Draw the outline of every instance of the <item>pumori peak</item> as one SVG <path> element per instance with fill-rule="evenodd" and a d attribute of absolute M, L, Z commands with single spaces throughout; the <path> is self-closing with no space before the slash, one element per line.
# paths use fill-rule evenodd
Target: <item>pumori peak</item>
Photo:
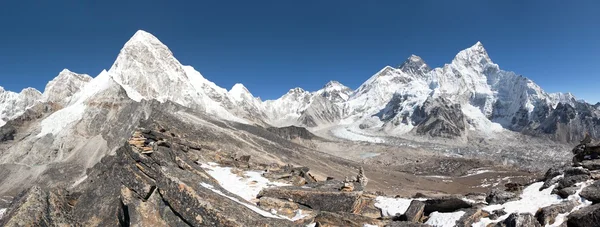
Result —
<path fill-rule="evenodd" d="M 128 41 L 121 50 L 115 62 L 108 72 L 114 79 L 119 84 L 126 90 L 128 95 L 134 100 L 139 101 L 142 99 L 156 99 L 161 102 L 168 100 L 187 106 L 199 99 L 198 94 L 193 87 L 182 64 L 175 58 L 167 46 L 150 33 L 139 30 Z"/>

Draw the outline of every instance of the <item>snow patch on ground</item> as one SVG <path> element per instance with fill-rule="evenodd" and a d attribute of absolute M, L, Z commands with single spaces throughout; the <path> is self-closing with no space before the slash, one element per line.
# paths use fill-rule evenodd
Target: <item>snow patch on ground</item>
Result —
<path fill-rule="evenodd" d="M 1 209 L 0 210 L 0 220 L 1 220 L 6 212 L 7 209 L 5 208 Z"/>
<path fill-rule="evenodd" d="M 1 119 L 0 120 L 0 127 L 1 127 L 7 123 Z"/>
<path fill-rule="evenodd" d="M 244 172 L 244 177 L 241 177 L 231 172 L 231 167 L 221 167 L 215 163 L 209 163 L 207 164 L 202 164 L 201 167 L 207 170 L 207 173 L 217 180 L 221 186 L 228 191 L 239 196 L 248 201 L 254 200 L 262 189 L 273 186 L 288 186 L 289 184 L 274 182 L 272 182 L 262 176 L 261 172 L 248 171 Z"/>
<path fill-rule="evenodd" d="M 442 213 L 435 211 L 437 212 L 432 212 L 429 217 L 429 218 L 425 224 L 426 224 L 437 227 L 451 227 L 455 226 L 456 222 L 467 212 L 461 211 L 460 211 L 449 213 Z"/>
<path fill-rule="evenodd" d="M 345 139 L 353 141 L 361 141 L 375 143 L 383 143 L 384 141 L 383 139 L 379 138 L 362 135 L 351 131 L 344 127 L 341 127 L 334 129 L 331 131 L 333 135 L 339 138 Z"/>
<path fill-rule="evenodd" d="M 557 195 L 551 193 L 556 185 L 550 187 L 541 191 L 539 190 L 544 183 L 545 182 L 537 182 L 532 184 L 524 189 L 522 195 L 520 196 L 520 200 L 507 202 L 508 203 L 486 206 L 481 209 L 490 212 L 497 210 L 503 209 L 506 211 L 506 215 L 504 215 L 495 220 L 491 220 L 488 218 L 483 218 L 478 222 L 473 224 L 474 227 L 484 227 L 490 224 L 500 222 L 506 219 L 511 213 L 529 213 L 534 215 L 538 209 L 570 200 L 574 200 L 580 202 L 580 205 L 574 208 L 571 212 L 592 204 L 588 201 L 580 197 L 579 195 L 582 189 L 593 182 L 591 179 L 590 181 L 576 184 L 576 186 L 580 187 L 575 194 L 570 196 L 566 199 L 562 199 Z M 568 213 L 564 214 L 560 214 L 552 226 L 558 226 L 563 222 Z"/>
<path fill-rule="evenodd" d="M 391 216 L 395 216 L 396 214 L 400 214 L 400 215 L 404 214 L 410 205 L 410 203 L 414 200 L 427 200 L 425 199 L 416 199 L 396 198 L 392 198 L 380 196 L 379 195 L 376 199 L 375 207 L 376 207 L 382 210 L 382 214 L 384 217 Z"/>
<path fill-rule="evenodd" d="M 272 214 L 259 208 L 255 206 L 241 201 L 236 198 L 228 196 L 219 190 L 215 189 L 212 185 L 202 182 L 200 185 L 216 193 L 244 206 L 259 214 L 264 217 L 271 218 L 283 219 L 287 219 L 287 218 Z"/>

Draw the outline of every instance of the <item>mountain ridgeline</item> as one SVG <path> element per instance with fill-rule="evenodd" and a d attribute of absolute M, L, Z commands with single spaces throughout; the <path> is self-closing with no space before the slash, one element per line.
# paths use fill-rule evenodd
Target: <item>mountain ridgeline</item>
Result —
<path fill-rule="evenodd" d="M 18 94 L 0 88 L 0 125 L 15 119 L 37 103 L 53 103 L 62 108 L 76 111 L 56 111 L 54 118 L 65 120 L 63 126 L 80 119 L 97 95 L 112 86 L 124 91 L 129 99 L 138 102 L 146 100 L 170 101 L 225 120 L 268 127 L 278 127 L 294 125 L 310 128 L 346 128 L 365 134 L 375 134 L 388 136 L 423 135 L 446 138 L 492 138 L 496 135 L 511 132 L 516 132 L 535 137 L 545 137 L 563 142 L 576 142 L 584 131 L 596 138 L 600 138 L 600 104 L 592 105 L 579 100 L 569 93 L 547 93 L 531 80 L 511 72 L 501 70 L 490 58 L 480 42 L 458 53 L 450 63 L 438 68 L 432 68 L 420 57 L 413 55 L 396 68 L 387 66 L 372 76 L 357 89 L 353 90 L 336 81 L 331 81 L 318 91 L 310 92 L 300 88 L 291 89 L 279 99 L 262 101 L 241 84 L 237 84 L 229 91 L 208 80 L 192 67 L 183 65 L 174 57 L 169 48 L 151 34 L 144 31 L 138 31 L 124 46 L 111 68 L 94 78 L 64 70 L 53 80 L 48 83 L 43 94 L 29 87 Z"/>

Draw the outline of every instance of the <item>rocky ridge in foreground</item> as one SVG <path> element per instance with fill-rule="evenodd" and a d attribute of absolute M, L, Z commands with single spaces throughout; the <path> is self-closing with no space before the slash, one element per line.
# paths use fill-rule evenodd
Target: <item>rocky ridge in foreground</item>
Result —
<path fill-rule="evenodd" d="M 367 173 L 361 170 L 358 176 L 340 180 L 332 178 L 318 180 L 307 167 L 256 162 L 248 155 L 230 155 L 202 146 L 202 141 L 190 140 L 156 123 L 145 123 L 143 128 L 136 130 L 130 139 L 111 156 L 107 156 L 87 171 L 85 176 L 69 187 L 46 187 L 34 186 L 14 198 L 0 220 L 1 226 L 195 226 L 542 226 L 552 224 L 566 226 L 598 226 L 600 191 L 600 160 L 586 160 L 576 163 L 579 167 L 562 166 L 548 170 L 541 181 L 527 185 L 511 183 L 505 185 L 505 190 L 495 190 L 486 195 L 479 194 L 438 196 L 417 194 L 414 198 L 395 198 L 363 190 L 368 183 Z"/>

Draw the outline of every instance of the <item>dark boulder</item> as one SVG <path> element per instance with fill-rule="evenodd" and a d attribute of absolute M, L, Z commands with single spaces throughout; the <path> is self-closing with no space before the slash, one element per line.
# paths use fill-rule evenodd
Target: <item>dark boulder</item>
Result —
<path fill-rule="evenodd" d="M 455 226 L 458 227 L 471 227 L 474 223 L 478 222 L 481 218 L 488 217 L 488 213 L 480 209 L 469 209 L 465 211 L 466 213 L 457 221 Z"/>
<path fill-rule="evenodd" d="M 592 184 L 586 187 L 581 191 L 580 196 L 590 201 L 595 204 L 600 202 L 600 181 L 597 181 Z"/>
<path fill-rule="evenodd" d="M 454 212 L 460 209 L 471 208 L 473 205 L 469 203 L 460 198 L 452 196 L 447 196 L 449 197 L 445 197 L 430 199 L 425 201 L 425 214 L 427 215 L 435 211 L 440 212 Z"/>
<path fill-rule="evenodd" d="M 579 188 L 580 187 L 574 186 L 571 187 L 563 188 L 559 190 L 556 190 L 556 194 L 560 196 L 561 198 L 565 199 L 569 197 L 571 195 L 575 194 Z"/>
<path fill-rule="evenodd" d="M 566 177 L 580 175 L 590 175 L 590 171 L 587 169 L 579 167 L 571 167 L 564 170 L 564 176 Z"/>
<path fill-rule="evenodd" d="M 567 216 L 567 225 L 570 227 L 596 227 L 600 226 L 600 204 L 596 204 L 591 206 L 585 207 L 574 212 L 573 212 Z"/>
<path fill-rule="evenodd" d="M 520 197 L 516 193 L 510 192 L 505 191 L 500 189 L 493 189 L 488 195 L 486 198 L 486 202 L 489 204 L 502 204 L 509 201 L 513 201 L 518 199 Z"/>
<path fill-rule="evenodd" d="M 588 175 L 573 175 L 569 176 L 566 176 L 560 180 L 559 179 L 558 186 L 555 188 L 558 190 L 569 187 L 575 186 L 575 184 L 586 181 L 590 179 L 590 176 Z"/>
<path fill-rule="evenodd" d="M 581 166 L 586 169 L 591 170 L 600 170 L 600 159 L 594 159 L 590 160 L 584 160 L 581 162 Z"/>
<path fill-rule="evenodd" d="M 490 213 L 489 217 L 491 220 L 495 220 L 502 216 L 506 215 L 507 214 L 505 210 L 503 209 L 499 209 L 501 210 L 495 210 Z"/>
<path fill-rule="evenodd" d="M 546 225 L 550 225 L 554 223 L 555 219 L 558 215 L 558 214 L 563 213 L 570 212 L 574 207 L 578 205 L 579 204 L 575 201 L 567 201 L 549 206 L 539 209 L 535 215 L 535 216 L 539 223 L 540 223 L 545 226 Z"/>
<path fill-rule="evenodd" d="M 542 226 L 533 215 L 532 215 L 528 213 L 517 214 L 519 213 L 514 213 L 510 215 L 505 219 L 505 220 L 496 224 L 496 227 L 540 227 Z"/>
<path fill-rule="evenodd" d="M 417 200 L 413 200 L 406 211 L 401 217 L 401 220 L 405 221 L 414 222 L 419 222 L 423 219 L 425 208 L 425 203 L 421 201 Z"/>

